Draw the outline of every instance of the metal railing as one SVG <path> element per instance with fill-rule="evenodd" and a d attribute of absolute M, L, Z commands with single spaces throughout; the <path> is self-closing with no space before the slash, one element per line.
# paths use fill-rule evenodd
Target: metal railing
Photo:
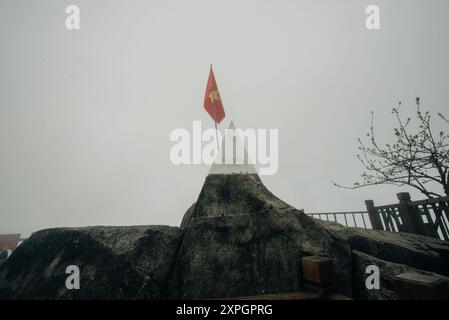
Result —
<path fill-rule="evenodd" d="M 349 212 L 331 212 L 309 213 L 305 213 L 314 218 L 319 219 L 325 221 L 333 221 L 341 224 L 348 227 L 358 227 L 368 229 L 372 228 L 371 222 L 367 211 L 353 211 Z"/>

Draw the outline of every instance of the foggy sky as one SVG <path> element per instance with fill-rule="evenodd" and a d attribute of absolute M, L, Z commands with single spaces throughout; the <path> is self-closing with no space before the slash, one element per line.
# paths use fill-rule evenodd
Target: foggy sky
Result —
<path fill-rule="evenodd" d="M 356 190 L 334 188 L 330 180 L 350 185 L 357 180 L 363 170 L 357 159 L 357 137 L 364 137 L 370 125 L 370 110 L 374 111 L 378 138 L 383 143 L 391 142 L 394 122 L 390 109 L 401 100 L 405 110 L 413 116 L 415 96 L 421 96 L 423 109 L 448 114 L 449 88 L 449 2 L 445 0 L 421 1 L 362 1 L 358 0 L 280 1 L 154 1 L 120 1 L 0 0 L 0 233 L 19 232 L 25 234 L 44 228 L 62 226 L 158 224 L 179 225 L 185 211 L 196 199 L 209 169 L 207 165 L 177 166 L 170 163 L 170 132 L 178 127 L 192 131 L 192 121 L 200 120 L 206 129 L 214 124 L 202 106 L 210 62 L 214 64 L 215 75 L 227 115 L 221 127 L 226 127 L 231 119 L 241 128 L 277 128 L 279 132 L 279 169 L 277 175 L 261 177 L 264 184 L 276 195 L 293 206 L 310 212 L 364 209 L 364 200 L 372 199 L 378 204 L 396 203 L 395 192 L 412 190 L 408 188 L 378 187 Z M 70 4 L 79 5 L 81 12 L 81 30 L 69 32 L 65 27 L 65 7 Z M 381 30 L 369 32 L 365 27 L 365 7 L 370 4 L 380 5 Z M 412 191 L 412 198 L 424 197 Z M 437 130 L 440 122 L 434 119 Z"/>

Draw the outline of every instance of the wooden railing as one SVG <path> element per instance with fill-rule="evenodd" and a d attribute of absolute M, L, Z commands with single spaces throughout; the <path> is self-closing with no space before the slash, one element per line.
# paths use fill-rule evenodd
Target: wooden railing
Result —
<path fill-rule="evenodd" d="M 372 200 L 365 201 L 368 212 L 374 229 L 392 231 L 406 232 L 424 235 L 442 239 L 443 240 L 449 241 L 449 197 L 444 197 L 428 199 L 417 201 L 412 201 L 409 193 L 397 193 L 399 203 L 385 206 L 375 206 Z"/>
<path fill-rule="evenodd" d="M 397 195 L 399 202 L 395 204 L 378 206 L 375 205 L 373 200 L 365 200 L 367 211 L 335 212 L 307 213 L 308 215 L 321 220 L 337 222 L 348 227 L 356 227 L 394 232 L 405 232 L 424 235 L 449 241 L 449 196 L 422 200 L 418 201 L 412 201 L 409 193 L 398 193 Z"/>
<path fill-rule="evenodd" d="M 438 237 L 447 241 L 449 241 L 449 197 L 442 197 L 444 198 L 430 199 L 412 202 L 418 211 L 422 218 L 428 234 L 435 237 Z"/>

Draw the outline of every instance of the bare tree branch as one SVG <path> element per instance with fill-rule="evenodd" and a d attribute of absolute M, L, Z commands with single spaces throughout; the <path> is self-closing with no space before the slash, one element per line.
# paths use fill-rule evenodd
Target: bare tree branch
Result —
<path fill-rule="evenodd" d="M 416 117 L 418 128 L 414 130 L 410 129 L 411 118 L 404 119 L 401 114 L 401 101 L 397 106 L 392 108 L 392 112 L 399 126 L 393 129 L 395 139 L 394 143 L 380 146 L 376 139 L 374 127 L 374 115 L 372 111 L 370 129 L 366 135 L 370 138 L 369 145 L 364 144 L 360 138 L 357 139 L 360 153 L 356 156 L 362 164 L 366 171 L 361 175 L 363 181 L 355 183 L 351 186 L 344 186 L 332 181 L 335 186 L 343 188 L 354 189 L 370 186 L 387 184 L 399 186 L 408 185 L 418 190 L 429 198 L 442 196 L 442 193 L 429 189 L 428 185 L 429 181 L 441 186 L 445 195 L 449 195 L 449 163 L 448 159 L 449 153 L 449 135 L 441 131 L 436 136 L 431 128 L 431 114 L 427 111 L 423 113 L 420 107 L 420 99 L 419 96 L 416 100 Z M 438 112 L 439 118 L 445 122 L 449 123 L 446 117 Z"/>

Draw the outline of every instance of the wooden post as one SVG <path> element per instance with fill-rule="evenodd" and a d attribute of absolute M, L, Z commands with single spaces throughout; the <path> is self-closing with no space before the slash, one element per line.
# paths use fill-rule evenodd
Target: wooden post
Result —
<path fill-rule="evenodd" d="M 383 227 L 382 222 L 379 215 L 376 211 L 374 207 L 374 201 L 372 200 L 365 200 L 365 204 L 367 209 L 369 218 L 373 229 L 376 230 L 383 230 Z"/>
<path fill-rule="evenodd" d="M 399 212 L 403 222 L 406 232 L 423 235 L 428 235 L 423 221 L 421 216 L 412 203 L 410 194 L 407 191 L 402 193 L 397 193 L 397 197 L 399 201 Z"/>
<path fill-rule="evenodd" d="M 302 257 L 301 261 L 302 265 L 303 280 L 305 281 L 305 287 L 309 290 L 316 292 L 320 295 L 321 299 L 324 299 L 331 294 L 335 292 L 336 273 L 334 267 L 333 262 L 330 258 L 317 256 L 308 256 L 306 257 Z"/>
<path fill-rule="evenodd" d="M 308 256 L 306 257 L 302 257 L 301 262 L 302 260 L 303 275 L 304 279 L 315 284 L 320 285 L 327 285 L 334 284 L 336 276 L 335 271 L 332 260 L 330 258 L 317 256 Z"/>

